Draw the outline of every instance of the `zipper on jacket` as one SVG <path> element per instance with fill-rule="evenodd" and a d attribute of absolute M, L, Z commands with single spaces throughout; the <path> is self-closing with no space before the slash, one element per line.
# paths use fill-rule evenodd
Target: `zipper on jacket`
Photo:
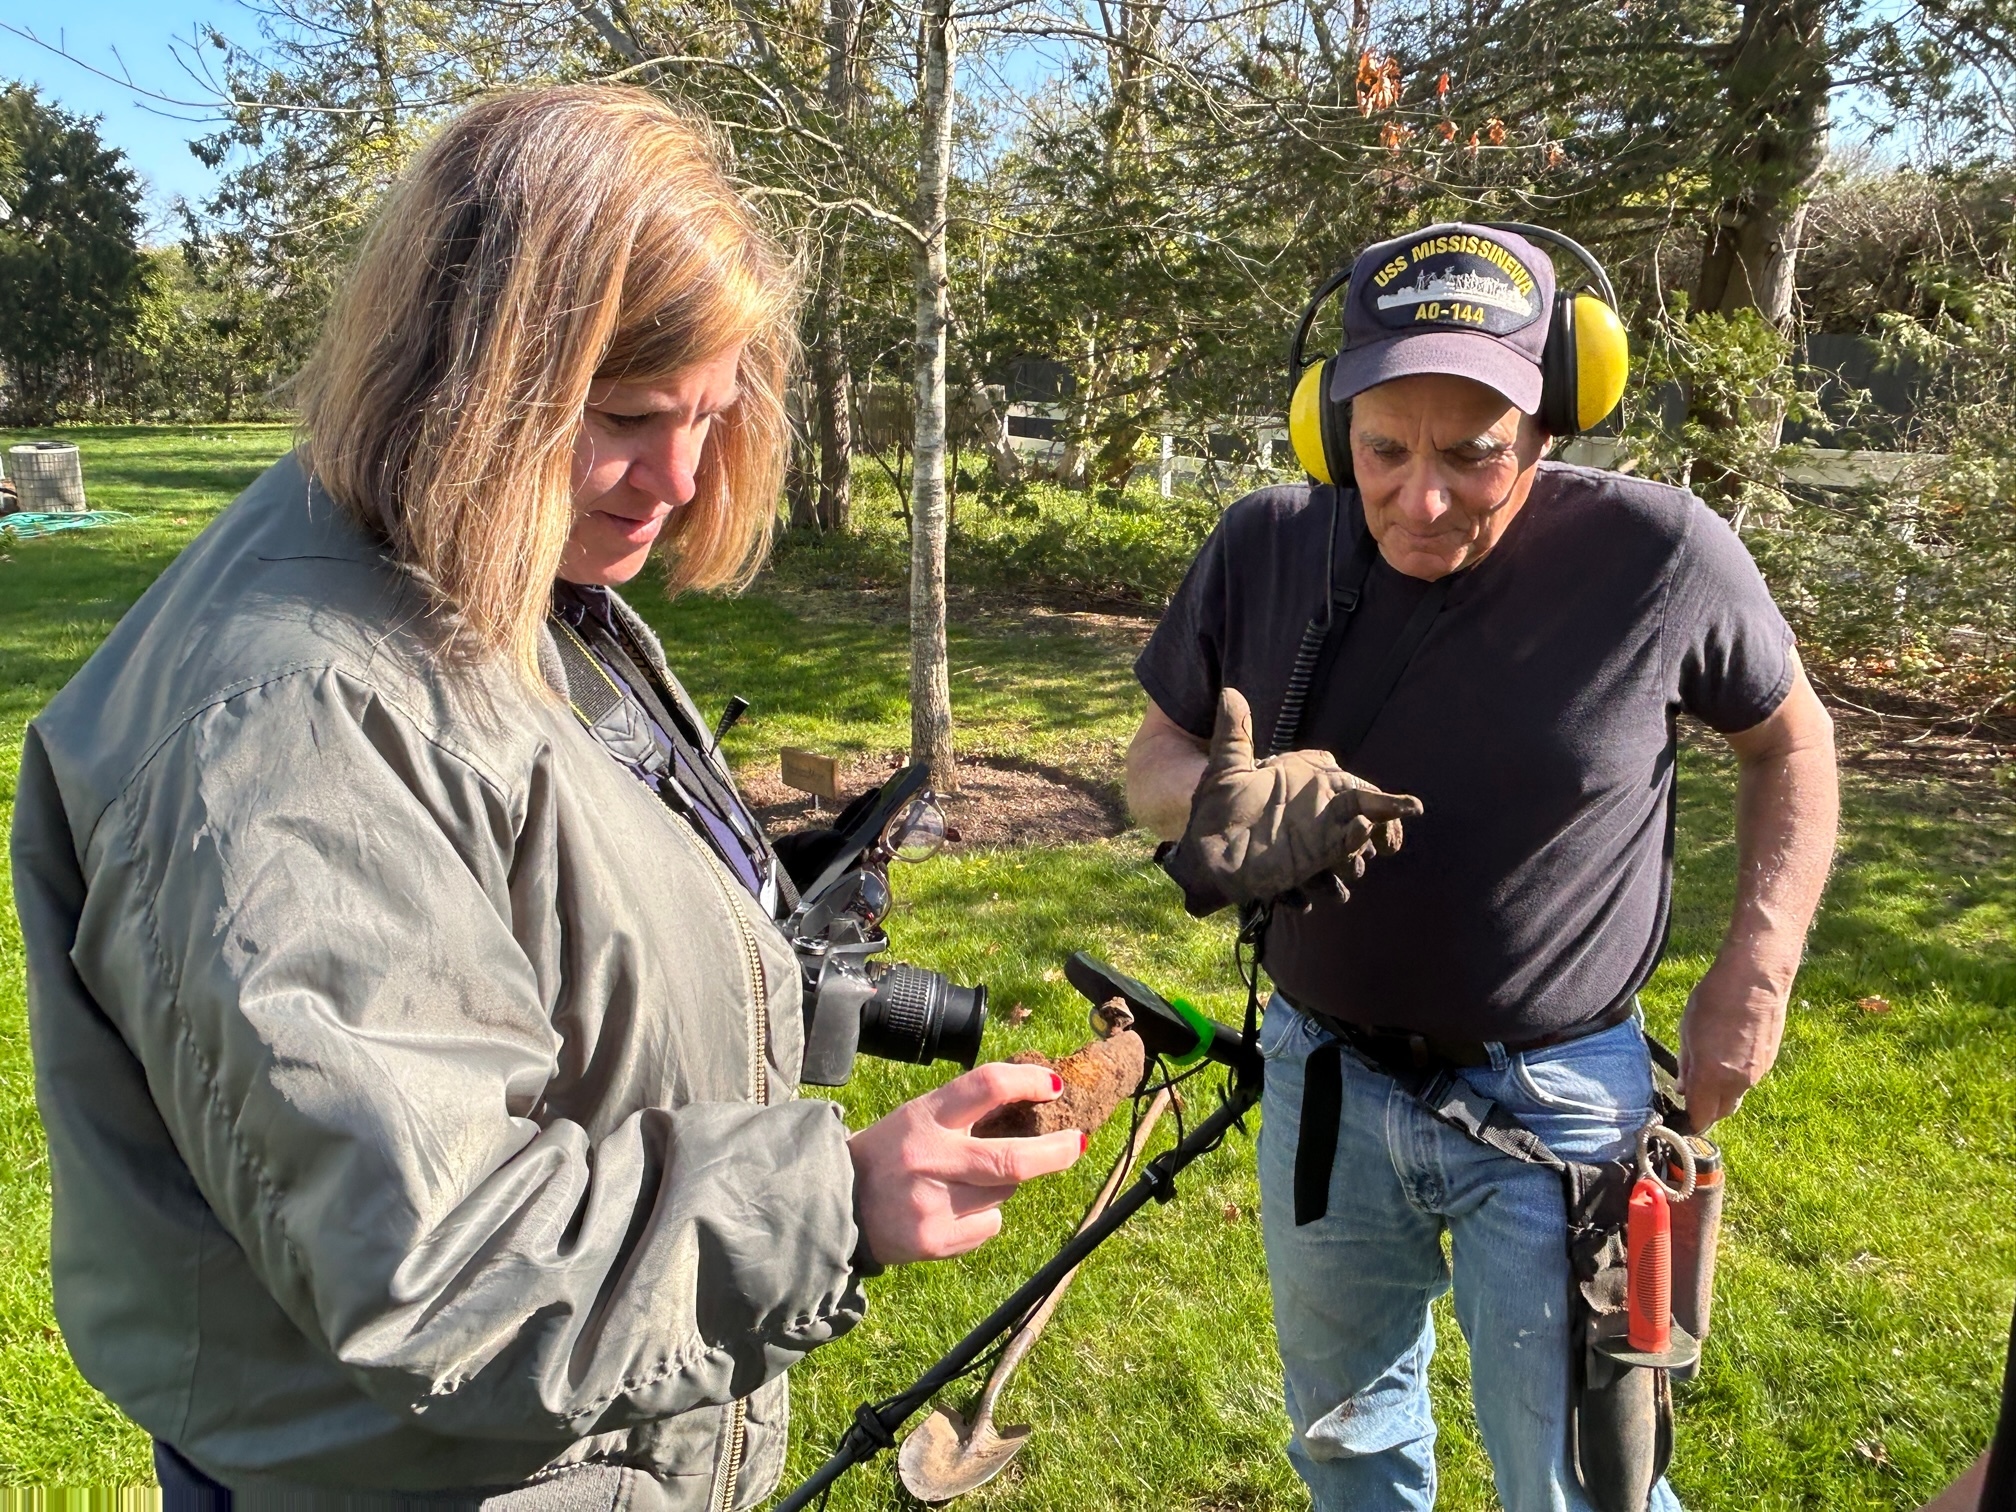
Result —
<path fill-rule="evenodd" d="M 737 1397 L 731 1405 L 728 1443 L 717 1482 L 717 1493 L 714 1504 L 715 1512 L 734 1512 L 736 1492 L 746 1451 L 747 1431 L 747 1400 Z"/>
<path fill-rule="evenodd" d="M 711 852 L 703 852 L 742 945 L 752 1007 L 750 1043 L 750 1082 L 752 1098 L 758 1106 L 768 1105 L 769 1095 L 767 1064 L 768 1050 L 769 1004 L 761 957 L 753 929 L 737 896 L 741 886 Z M 729 1438 L 715 1497 L 715 1512 L 734 1512 L 735 1499 L 747 1444 L 747 1399 L 737 1397 L 731 1404 Z"/>
<path fill-rule="evenodd" d="M 752 1100 L 760 1107 L 768 1104 L 769 999 L 759 946 L 739 896 L 746 896 L 738 882 L 708 846 L 666 811 L 671 827 L 689 841 L 715 886 L 734 926 L 742 950 L 751 1005 L 749 1070 Z M 735 1500 L 747 1447 L 747 1399 L 735 1398 L 731 1404 L 728 1442 L 716 1480 L 715 1512 L 734 1512 Z"/>
<path fill-rule="evenodd" d="M 768 1105 L 769 1096 L 767 1064 L 768 1050 L 769 1002 L 759 948 L 752 928 L 737 897 L 740 887 L 715 856 L 705 853 L 710 872 L 732 919 L 743 951 L 752 1008 L 750 1043 L 750 1082 L 752 1098 L 758 1106 Z M 747 1399 L 737 1397 L 731 1405 L 728 1443 L 717 1485 L 715 1512 L 734 1512 L 736 1494 L 747 1447 Z"/>
<path fill-rule="evenodd" d="M 753 929 L 739 899 L 740 884 L 712 852 L 702 852 L 734 925 L 743 951 L 752 1011 L 749 1041 L 751 1097 L 758 1106 L 768 1105 L 769 1000 L 760 951 Z M 729 1439 L 718 1483 L 715 1512 L 734 1512 L 736 1495 L 747 1446 L 747 1399 L 738 1397 L 731 1403 Z"/>
<path fill-rule="evenodd" d="M 749 1040 L 749 1067 L 751 1098 L 758 1106 L 766 1106 L 769 1100 L 767 1065 L 769 1029 L 769 1003 L 761 957 L 754 931 L 735 894 L 742 891 L 739 884 L 711 851 L 704 851 L 711 875 L 733 922 L 742 948 L 752 1010 Z"/>
<path fill-rule="evenodd" d="M 750 1041 L 750 1063 L 752 1098 L 760 1106 L 767 1105 L 769 1100 L 767 1065 L 768 1054 L 769 1004 L 761 957 L 753 929 L 734 898 L 730 895 L 729 903 L 743 947 L 750 983 L 752 1014 Z"/>

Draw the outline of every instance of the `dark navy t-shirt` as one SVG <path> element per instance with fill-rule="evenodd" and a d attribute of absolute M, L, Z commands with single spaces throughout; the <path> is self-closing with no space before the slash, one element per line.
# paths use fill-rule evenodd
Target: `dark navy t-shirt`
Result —
<path fill-rule="evenodd" d="M 1587 1022 L 1638 990 L 1663 948 L 1669 898 L 1676 715 L 1685 710 L 1723 733 L 1748 729 L 1774 713 L 1792 685 L 1791 634 L 1747 552 L 1727 524 L 1688 492 L 1615 474 L 1543 462 L 1528 501 L 1484 560 L 1455 576 L 1445 603 L 1347 768 L 1384 789 L 1419 796 L 1426 813 L 1408 822 L 1402 853 L 1375 859 L 1346 904 L 1327 896 L 1305 914 L 1277 911 L 1265 950 L 1269 972 L 1290 1000 L 1361 1025 L 1472 1039 L 1522 1040 Z M 1148 696 L 1179 726 L 1208 738 L 1220 688 L 1238 687 L 1252 706 L 1257 747 L 1264 755 L 1304 626 L 1322 603 L 1332 490 L 1306 486 L 1263 489 L 1232 505 L 1201 552 L 1135 667 Z M 1363 600 L 1307 707 L 1299 746 L 1336 749 L 1341 688 L 1372 678 L 1427 586 L 1375 558 Z M 1341 569 L 1355 506 L 1337 543 Z"/>

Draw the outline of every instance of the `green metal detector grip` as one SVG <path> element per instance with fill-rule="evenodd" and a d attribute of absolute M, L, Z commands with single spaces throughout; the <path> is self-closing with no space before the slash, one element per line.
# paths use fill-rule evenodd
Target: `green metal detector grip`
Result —
<path fill-rule="evenodd" d="M 1182 997 L 1168 998 L 1169 1007 L 1190 1026 L 1197 1036 L 1196 1045 L 1188 1052 L 1171 1058 L 1172 1064 L 1180 1068 L 1186 1067 L 1206 1058 L 1215 1037 L 1215 1023 L 1194 1005 Z"/>

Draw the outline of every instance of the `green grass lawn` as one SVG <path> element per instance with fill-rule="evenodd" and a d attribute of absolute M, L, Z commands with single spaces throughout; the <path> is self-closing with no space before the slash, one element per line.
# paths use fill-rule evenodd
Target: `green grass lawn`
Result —
<path fill-rule="evenodd" d="M 2016 1271 L 2016 1234 L 2008 1199 L 2016 1169 L 2016 952 L 2016 806 L 1992 791 L 1925 780 L 1879 787 L 1850 777 L 1843 851 L 1776 1072 L 1724 1129 L 1732 1184 L 1715 1334 L 1702 1379 L 1682 1389 L 1675 1483 L 1689 1508 L 1913 1508 L 1977 1453 L 1989 1429 Z M 1145 1212 L 1092 1261 L 1002 1406 L 1037 1432 L 1010 1474 L 972 1500 L 998 1509 L 1287 1508 L 1305 1504 L 1287 1463 L 1248 1143 L 1238 1139 L 1194 1169 L 1175 1204 Z M 991 986 L 997 1008 L 987 1053 L 1068 1048 L 1084 1038 L 1083 1011 L 1057 971 L 1067 951 L 1083 947 L 1234 1018 L 1240 1007 L 1223 928 L 1186 920 L 1138 833 L 1070 848 L 957 853 L 899 873 L 892 933 L 903 956 Z M 132 525 L 0 547 L 0 806 L 10 806 L 22 728 L 187 538 L 288 442 L 283 429 L 77 431 L 94 504 L 135 512 Z M 899 747 L 907 738 L 904 632 L 882 608 L 835 593 L 781 593 L 764 583 L 739 601 L 639 599 L 704 708 L 740 692 L 756 706 L 728 743 L 737 762 L 768 762 L 784 742 L 841 752 Z M 76 1375 L 53 1324 L 46 1270 L 47 1187 L 25 1041 L 21 946 L 11 912 L 0 907 L 0 1483 L 90 1485 L 148 1480 L 145 1440 Z M 1122 1137 L 1109 1128 L 1081 1169 L 1019 1195 L 1002 1238 L 968 1259 L 882 1277 L 865 1324 L 797 1371 L 793 1480 L 821 1459 L 856 1402 L 897 1390 L 1062 1241 Z M 1077 627 L 991 621 L 953 631 L 954 701 L 964 747 L 1110 777 L 1139 708 L 1122 639 Z M 1655 1027 L 1671 1033 L 1687 989 L 1717 943 L 1732 888 L 1731 765 L 1704 746 L 1685 753 L 1673 947 L 1646 997 Z M 1466 1404 L 1462 1340 L 1445 1310 L 1436 1367 L 1446 1508 L 1495 1506 Z M 858 1125 L 942 1074 L 866 1063 L 842 1099 Z M 842 1481 L 835 1508 L 905 1507 L 886 1459 Z M 1018 1002 L 1033 1012 L 1017 1027 L 1000 1010 Z"/>

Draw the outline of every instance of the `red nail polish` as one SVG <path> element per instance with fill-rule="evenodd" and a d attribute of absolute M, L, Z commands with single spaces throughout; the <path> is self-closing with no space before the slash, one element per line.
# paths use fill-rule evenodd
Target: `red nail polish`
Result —
<path fill-rule="evenodd" d="M 1084 1154 L 1089 1145 L 1089 1134 L 1084 1131 L 1080 1131 L 1080 1156 Z"/>
<path fill-rule="evenodd" d="M 1057 1072 L 1051 1072 L 1052 1086 L 1053 1093 L 1061 1094 L 1064 1088 L 1064 1082 L 1062 1077 Z"/>

